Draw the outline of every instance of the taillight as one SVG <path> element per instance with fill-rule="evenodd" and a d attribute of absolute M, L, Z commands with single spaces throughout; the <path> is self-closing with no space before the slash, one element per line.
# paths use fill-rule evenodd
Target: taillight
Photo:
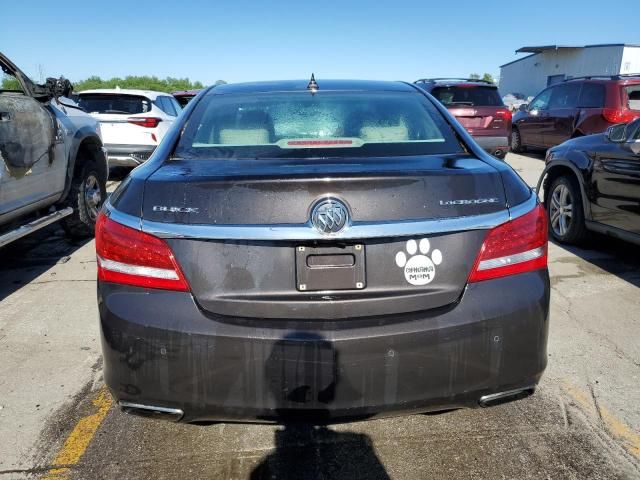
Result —
<path fill-rule="evenodd" d="M 127 119 L 128 123 L 134 124 L 142 127 L 149 128 L 156 128 L 161 120 L 160 118 L 154 117 L 130 117 Z"/>
<path fill-rule="evenodd" d="M 504 110 L 500 110 L 496 111 L 496 116 L 503 118 L 505 120 L 511 121 L 512 119 L 512 114 L 510 110 L 506 109 Z"/>
<path fill-rule="evenodd" d="M 626 109 L 604 108 L 602 112 L 602 115 L 607 122 L 615 124 L 622 123 L 626 123 L 632 121 L 636 117 L 635 113 L 631 111 Z"/>
<path fill-rule="evenodd" d="M 547 267 L 547 239 L 548 229 L 546 213 L 542 205 L 538 205 L 532 211 L 522 216 L 498 226 L 489 231 L 484 241 L 473 269 L 469 278 L 470 283 L 507 276 L 545 268 Z"/>
<path fill-rule="evenodd" d="M 141 287 L 180 291 L 189 291 L 189 286 L 168 244 L 159 238 L 132 228 L 117 223 L 101 213 L 97 219 L 95 231 L 98 272 L 98 279 L 102 281 Z"/>

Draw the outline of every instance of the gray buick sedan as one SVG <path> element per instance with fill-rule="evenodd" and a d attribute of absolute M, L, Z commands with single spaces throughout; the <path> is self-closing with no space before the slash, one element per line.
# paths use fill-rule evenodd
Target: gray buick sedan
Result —
<path fill-rule="evenodd" d="M 105 204 L 97 222 L 98 295 L 106 382 L 124 412 L 178 421 L 309 422 L 319 424 L 464 407 L 487 406 L 531 395 L 545 370 L 550 288 L 547 266 L 547 219 L 536 195 L 509 166 L 485 153 L 438 101 L 415 85 L 399 82 L 310 80 L 222 85 L 199 93 L 148 161 L 129 175 Z"/>

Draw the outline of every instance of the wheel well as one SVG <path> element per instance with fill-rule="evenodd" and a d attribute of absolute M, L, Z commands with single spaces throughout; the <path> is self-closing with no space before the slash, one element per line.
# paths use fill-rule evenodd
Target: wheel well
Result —
<path fill-rule="evenodd" d="M 82 140 L 77 152 L 74 167 L 74 177 L 80 173 L 83 166 L 86 161 L 94 161 L 99 173 L 106 179 L 108 175 L 105 163 L 103 160 L 103 153 L 101 149 L 101 144 L 96 139 L 90 138 Z"/>
<path fill-rule="evenodd" d="M 563 162 L 558 164 L 554 164 L 545 171 L 538 182 L 538 196 L 544 194 L 542 202 L 546 205 L 550 187 L 554 180 L 561 176 L 566 176 L 573 179 L 577 183 L 582 202 L 582 209 L 586 220 L 592 219 L 591 212 L 591 206 L 587 189 L 585 182 L 581 177 L 581 173 L 570 165 Z"/>
<path fill-rule="evenodd" d="M 555 179 L 562 176 L 571 176 L 578 180 L 576 175 L 574 171 L 570 168 L 563 165 L 559 165 L 552 168 L 548 171 L 545 179 L 543 184 L 544 188 L 544 201 L 546 205 L 546 199 L 548 194 L 549 188 Z"/>

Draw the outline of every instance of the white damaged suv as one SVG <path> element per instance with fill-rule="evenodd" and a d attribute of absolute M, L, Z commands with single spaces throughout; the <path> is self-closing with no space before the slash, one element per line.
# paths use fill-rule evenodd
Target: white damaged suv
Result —
<path fill-rule="evenodd" d="M 76 237 L 93 236 L 96 217 L 106 196 L 107 164 L 98 123 L 67 98 L 72 88 L 66 79 L 48 79 L 45 85 L 34 84 L 14 63 L 0 53 L 0 68 L 9 81 L 0 91 L 0 247 L 59 220 L 69 235 Z"/>

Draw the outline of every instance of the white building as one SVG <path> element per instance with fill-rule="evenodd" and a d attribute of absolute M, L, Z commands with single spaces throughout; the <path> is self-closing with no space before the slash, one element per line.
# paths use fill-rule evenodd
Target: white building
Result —
<path fill-rule="evenodd" d="M 526 47 L 518 49 L 515 53 L 528 53 L 532 54 L 501 66 L 500 83 L 500 92 L 504 95 L 510 93 L 521 93 L 527 96 L 535 95 L 547 86 L 572 77 L 611 75 L 640 73 L 640 45 L 622 44 L 604 44 L 602 45 L 572 46 L 563 46 L 557 45 Z"/>

